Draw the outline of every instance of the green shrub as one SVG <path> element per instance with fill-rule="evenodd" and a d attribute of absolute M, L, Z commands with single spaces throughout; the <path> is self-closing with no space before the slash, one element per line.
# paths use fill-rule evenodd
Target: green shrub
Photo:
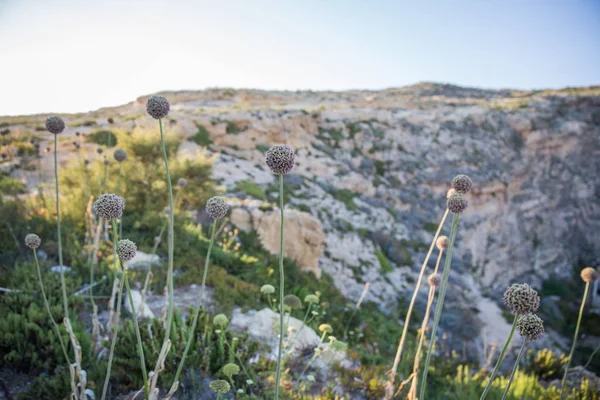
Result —
<path fill-rule="evenodd" d="M 197 132 L 192 136 L 187 139 L 191 141 L 192 141 L 201 146 L 209 147 L 213 142 L 210 138 L 210 135 L 208 131 L 204 126 L 200 124 L 196 124 L 197 130 Z"/>
<path fill-rule="evenodd" d="M 251 181 L 245 180 L 246 181 L 241 181 L 237 183 L 235 190 L 244 192 L 248 195 L 261 200 L 265 200 L 267 196 L 265 190 L 257 184 Z"/>
<path fill-rule="evenodd" d="M 380 264 L 382 272 L 384 273 L 388 273 L 392 271 L 394 269 L 393 268 L 390 262 L 387 258 L 381 251 L 377 250 L 376 249 L 374 253 L 377 258 Z"/>
<path fill-rule="evenodd" d="M 102 146 L 113 147 L 117 144 L 117 138 L 116 134 L 112 131 L 108 130 L 98 130 L 86 136 L 86 141 L 94 143 Z"/>

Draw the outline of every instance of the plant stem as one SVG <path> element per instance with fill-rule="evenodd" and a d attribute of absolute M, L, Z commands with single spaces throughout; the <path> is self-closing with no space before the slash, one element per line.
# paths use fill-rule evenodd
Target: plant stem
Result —
<path fill-rule="evenodd" d="M 449 210 L 446 208 L 440 223 L 431 243 L 430 247 L 422 265 L 420 272 L 406 315 L 402 333 L 392 368 L 390 373 L 390 377 L 387 383 L 386 398 L 390 398 L 393 391 L 397 369 L 402 357 L 402 353 L 413 309 L 421 284 L 427 264 L 432 253 L 438 237 L 442 229 L 448 214 Z"/>
<path fill-rule="evenodd" d="M 119 171 L 118 180 L 117 195 L 121 196 L 121 190 L 122 170 L 122 164 L 123 163 L 119 162 Z M 119 233 L 118 237 L 119 239 L 122 238 L 122 216 L 119 222 Z"/>
<path fill-rule="evenodd" d="M 300 382 L 302 378 L 312 363 L 320 353 L 320 351 L 317 351 L 323 342 L 327 332 L 323 332 L 321 336 L 320 340 L 318 344 L 315 348 L 314 354 L 313 355 L 303 370 L 299 378 L 298 379 Z"/>
<path fill-rule="evenodd" d="M 584 369 L 588 369 L 587 368 L 591 362 L 596 353 L 600 350 L 600 345 L 598 345 L 594 350 L 586 364 L 584 365 Z"/>
<path fill-rule="evenodd" d="M 483 393 L 481 396 L 480 400 L 484 400 L 488 393 L 491 388 L 493 381 L 503 361 L 505 356 L 505 354 L 511 341 L 515 331 L 516 325 L 518 319 L 518 315 L 515 315 L 511 330 L 508 338 L 504 345 L 496 364 L 494 369 L 490 377 Z"/>
<path fill-rule="evenodd" d="M 281 218 L 280 225 L 280 250 L 279 255 L 280 289 L 279 310 L 280 317 L 279 338 L 278 357 L 276 374 L 275 385 L 275 400 L 279 400 L 279 395 L 281 372 L 281 367 L 284 333 L 284 311 L 283 307 L 284 301 L 284 273 L 283 260 L 284 256 L 283 251 L 284 227 L 284 208 L 283 185 L 283 175 L 279 174 L 279 185 L 280 207 Z"/>
<path fill-rule="evenodd" d="M 439 294 L 434 317 L 434 324 L 432 328 L 430 343 L 428 350 L 421 383 L 419 398 L 421 400 L 425 400 L 425 395 L 427 384 L 427 376 L 432 354 L 434 349 L 437 337 L 437 331 L 443 307 L 448 280 L 451 267 L 452 256 L 452 252 L 457 231 L 460 214 L 455 212 L 451 229 L 450 240 L 445 262 Z"/>
<path fill-rule="evenodd" d="M 567 382 L 566 381 L 569 369 L 577 343 L 578 335 L 579 330 L 586 301 L 589 289 L 589 282 L 586 282 L 584 293 L 580 309 L 573 341 L 573 343 L 569 355 L 567 363 L 565 367 L 565 372 L 562 381 L 561 397 L 559 398 L 562 400 L 565 398 L 566 392 L 566 386 Z"/>
<path fill-rule="evenodd" d="M 57 226 L 57 231 L 58 253 L 59 259 L 60 275 L 62 294 L 64 313 L 65 318 L 68 318 L 68 303 L 66 291 L 66 286 L 64 276 L 64 272 L 62 250 L 61 225 L 60 218 L 59 193 L 58 167 L 57 156 L 57 136 L 59 135 L 54 135 L 54 160 L 55 178 L 56 200 Z"/>
<path fill-rule="evenodd" d="M 177 382 L 184 366 L 186 357 L 192 342 L 195 337 L 195 331 L 199 314 L 201 308 L 206 284 L 207 274 L 209 266 L 210 256 L 214 241 L 217 222 L 217 218 L 212 223 L 211 237 L 205 262 L 201 286 L 199 295 L 197 299 L 197 303 L 194 312 L 193 321 L 191 326 L 186 344 L 180 363 L 173 381 L 174 386 Z"/>
<path fill-rule="evenodd" d="M 519 352 L 509 380 L 506 388 L 505 391 L 501 400 L 505 400 L 508 394 L 511 385 L 519 366 L 520 360 L 524 351 L 525 347 L 527 343 L 527 339 L 524 339 L 523 343 Z"/>

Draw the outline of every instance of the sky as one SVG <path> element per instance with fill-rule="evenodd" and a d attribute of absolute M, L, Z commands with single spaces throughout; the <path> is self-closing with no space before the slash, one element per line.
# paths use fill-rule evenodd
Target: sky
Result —
<path fill-rule="evenodd" d="M 192 90 L 213 87 L 331 90 L 378 89 L 408 85 L 423 81 L 432 81 L 487 88 L 539 89 L 600 84 L 600 1 L 556 0 L 415 1 L 389 0 L 224 0 L 202 1 L 180 0 L 0 0 L 0 116 L 58 112 L 83 112 L 127 103 L 142 95 L 167 90 Z"/>

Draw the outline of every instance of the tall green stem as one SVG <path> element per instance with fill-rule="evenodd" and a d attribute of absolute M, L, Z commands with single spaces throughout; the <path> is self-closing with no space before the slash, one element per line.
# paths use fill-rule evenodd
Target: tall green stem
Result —
<path fill-rule="evenodd" d="M 279 256 L 280 288 L 279 311 L 280 316 L 279 339 L 278 356 L 275 385 L 275 400 L 279 399 L 279 395 L 281 372 L 281 367 L 283 347 L 284 331 L 284 312 L 283 308 L 284 300 L 284 273 L 283 260 L 284 256 L 283 251 L 284 227 L 284 208 L 283 185 L 283 175 L 280 173 L 279 178 L 280 214 L 281 212 L 280 231 L 280 249 Z"/>
<path fill-rule="evenodd" d="M 60 216 L 59 193 L 58 167 L 57 154 L 57 139 L 58 135 L 54 135 L 54 162 L 55 178 L 56 200 L 57 228 L 57 234 L 58 250 L 62 295 L 64 311 L 64 317 L 68 319 L 68 304 L 65 280 L 64 275 L 64 271 L 62 249 L 61 226 Z"/>
<path fill-rule="evenodd" d="M 509 380 L 506 388 L 502 398 L 501 400 L 505 400 L 509 392 L 509 390 L 515 375 L 519 367 L 520 360 L 524 351 L 525 347 L 527 343 L 527 339 L 524 339 L 523 343 L 519 352 Z"/>
<path fill-rule="evenodd" d="M 122 164 L 123 163 L 119 162 L 119 171 L 118 178 L 117 195 L 121 196 L 121 190 L 122 170 Z M 122 238 L 122 216 L 119 222 L 119 239 Z"/>
<path fill-rule="evenodd" d="M 456 236 L 460 214 L 455 212 L 451 229 L 450 240 L 441 282 L 434 318 L 434 324 L 432 328 L 431 337 L 421 382 L 419 398 L 421 400 L 425 400 L 425 395 L 427 384 L 427 379 L 428 371 L 437 338 L 437 332 L 444 302 L 451 265 L 452 257 L 452 252 Z"/>
<path fill-rule="evenodd" d="M 578 318 L 575 332 L 572 346 L 569 355 L 567 363 L 565 367 L 565 372 L 562 380 L 561 399 L 562 400 L 565 398 L 567 386 L 567 382 L 566 381 L 569 369 L 577 343 L 579 330 L 586 301 L 589 289 L 590 282 L 586 282 L 586 284 Z"/>
<path fill-rule="evenodd" d="M 177 384 L 180 375 L 184 366 L 185 360 L 192 342 L 195 337 L 195 331 L 199 314 L 202 304 L 205 288 L 211 252 L 214 242 L 217 220 L 216 218 L 212 224 L 211 237 L 206 257 L 200 291 L 194 313 L 192 325 L 190 329 L 184 352 L 175 376 L 173 383 L 173 386 Z"/>
<path fill-rule="evenodd" d="M 483 393 L 481 396 L 480 400 L 484 400 L 488 393 L 491 388 L 493 381 L 504 359 L 506 352 L 514 334 L 516 326 L 517 321 L 519 316 L 515 315 L 511 330 L 508 338 L 504 345 L 504 346 L 500 354 L 494 369 L 490 377 Z"/>

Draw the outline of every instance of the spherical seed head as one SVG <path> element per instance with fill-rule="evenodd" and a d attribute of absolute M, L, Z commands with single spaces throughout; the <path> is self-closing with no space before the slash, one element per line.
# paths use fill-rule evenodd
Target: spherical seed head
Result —
<path fill-rule="evenodd" d="M 435 287 L 439 287 L 439 286 L 441 282 L 441 276 L 437 273 L 433 273 L 429 275 L 428 280 L 429 285 Z"/>
<path fill-rule="evenodd" d="M 78 130 L 75 134 L 78 138 L 81 134 Z"/>
<path fill-rule="evenodd" d="M 182 188 L 185 188 L 187 185 L 187 180 L 184 178 L 179 178 L 177 182 L 177 185 Z"/>
<path fill-rule="evenodd" d="M 85 166 L 86 165 L 89 165 L 90 162 L 89 159 L 86 158 L 84 161 Z"/>
<path fill-rule="evenodd" d="M 439 250 L 443 250 L 448 248 L 449 244 L 449 239 L 447 236 L 441 235 L 443 236 L 439 236 L 436 242 L 436 245 Z"/>
<path fill-rule="evenodd" d="M 473 182 L 469 176 L 462 174 L 458 174 L 460 175 L 455 176 L 452 181 L 451 183 L 451 187 L 455 189 L 458 193 L 466 194 L 467 193 L 471 190 L 473 186 Z"/>
<path fill-rule="evenodd" d="M 159 119 L 163 118 L 168 115 L 169 111 L 170 111 L 170 107 L 169 103 L 165 97 L 161 96 L 152 96 L 148 99 L 146 108 L 149 115 L 155 119 Z"/>
<path fill-rule="evenodd" d="M 270 284 L 266 284 L 262 286 L 260 290 L 262 294 L 272 294 L 275 292 L 275 288 L 271 285 Z"/>
<path fill-rule="evenodd" d="M 209 383 L 210 388 L 216 393 L 219 394 L 226 394 L 230 389 L 230 385 L 227 381 L 223 380 L 214 380 Z"/>
<path fill-rule="evenodd" d="M 229 323 L 229 321 L 227 317 L 223 314 L 217 314 L 213 319 L 213 324 L 221 328 L 225 328 Z"/>
<path fill-rule="evenodd" d="M 447 206 L 450 211 L 454 213 L 462 213 L 466 209 L 468 205 L 468 201 L 464 195 L 459 193 L 455 193 L 447 199 Z"/>
<path fill-rule="evenodd" d="M 224 217 L 227 213 L 228 209 L 228 205 L 222 197 L 217 196 L 210 198 L 207 202 L 206 207 L 206 211 L 209 216 L 214 219 L 220 219 Z"/>
<path fill-rule="evenodd" d="M 589 283 L 596 281 L 599 278 L 598 273 L 594 268 L 588 267 L 584 268 L 581 272 L 581 277 L 584 282 Z"/>
<path fill-rule="evenodd" d="M 137 248 L 136 244 L 132 241 L 128 239 L 124 239 L 120 240 L 119 239 L 117 252 L 122 262 L 126 262 L 134 258 L 136 254 Z"/>
<path fill-rule="evenodd" d="M 105 166 L 109 165 L 109 160 L 105 158 L 103 162 Z"/>
<path fill-rule="evenodd" d="M 282 175 L 286 174 L 290 172 L 294 166 L 294 162 L 295 156 L 294 152 L 289 146 L 285 145 L 275 145 L 268 149 L 266 153 L 266 163 L 274 175 Z"/>
<path fill-rule="evenodd" d="M 94 203 L 93 208 L 94 212 L 101 218 L 107 220 L 114 220 L 120 218 L 122 215 L 125 204 L 125 200 L 121 197 L 115 194 L 102 194 Z"/>
<path fill-rule="evenodd" d="M 543 320 L 534 314 L 526 314 L 518 319 L 517 323 L 517 327 L 520 334 L 528 340 L 536 340 L 541 338 L 544 333 L 544 329 Z"/>
<path fill-rule="evenodd" d="M 504 294 L 504 304 L 511 309 L 512 313 L 518 315 L 528 314 L 534 312 L 539 308 L 540 302 L 540 298 L 537 291 L 532 288 L 527 284 L 513 284 L 508 288 Z"/>
<path fill-rule="evenodd" d="M 1 155 L 0 155 L 2 158 L 3 159 L 7 158 L 7 154 L 5 153 L 1 153 Z"/>
<path fill-rule="evenodd" d="M 240 371 L 240 367 L 233 363 L 229 363 L 222 367 L 223 374 L 231 378 L 233 375 L 237 375 Z"/>
<path fill-rule="evenodd" d="M 35 234 L 27 234 L 24 241 L 27 247 L 31 248 L 32 249 L 36 249 L 40 246 L 41 242 L 41 240 L 39 236 Z"/>
<path fill-rule="evenodd" d="M 119 162 L 122 162 L 126 160 L 127 158 L 127 154 L 125 150 L 121 149 L 116 149 L 113 155 L 115 160 Z"/>
<path fill-rule="evenodd" d="M 109 124 L 113 124 L 114 122 L 113 118 L 111 117 L 109 117 L 107 121 Z"/>
<path fill-rule="evenodd" d="M 96 150 L 98 154 L 102 154 L 103 153 L 103 149 L 102 147 L 98 147 Z"/>
<path fill-rule="evenodd" d="M 305 303 L 314 304 L 319 303 L 319 297 L 313 294 L 308 294 L 310 295 L 305 296 L 304 301 Z"/>
<path fill-rule="evenodd" d="M 333 331 L 332 327 L 328 324 L 321 324 L 318 329 L 322 332 L 329 333 L 333 332 Z"/>
<path fill-rule="evenodd" d="M 65 124 L 64 122 L 60 117 L 56 116 L 52 116 L 47 118 L 45 125 L 46 125 L 46 129 L 51 133 L 56 135 L 62 133 L 65 128 Z"/>
<path fill-rule="evenodd" d="M 289 307 L 292 309 L 297 309 L 302 307 L 302 303 L 300 299 L 296 296 L 291 294 L 285 296 L 283 301 L 284 305 Z"/>

